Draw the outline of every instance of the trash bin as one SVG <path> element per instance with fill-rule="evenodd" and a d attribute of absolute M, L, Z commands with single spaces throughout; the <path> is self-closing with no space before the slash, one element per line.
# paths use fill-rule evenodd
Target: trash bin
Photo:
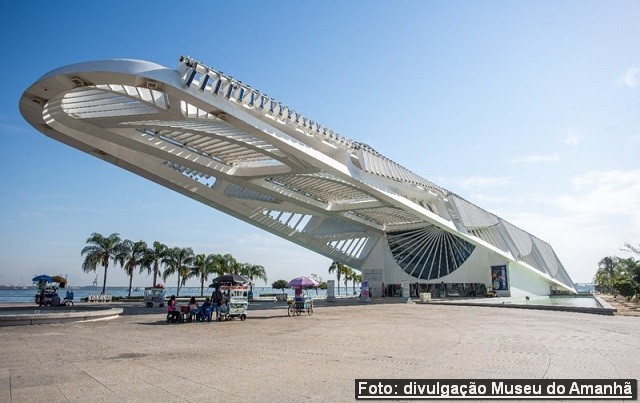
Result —
<path fill-rule="evenodd" d="M 431 299 L 431 294 L 429 293 L 420 293 L 420 302 L 429 302 Z"/>

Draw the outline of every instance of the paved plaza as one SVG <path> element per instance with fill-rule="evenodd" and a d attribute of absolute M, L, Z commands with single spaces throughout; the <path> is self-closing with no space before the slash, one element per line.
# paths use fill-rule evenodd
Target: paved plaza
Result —
<path fill-rule="evenodd" d="M 607 316 L 576 313 L 480 307 L 393 303 L 388 299 L 365 305 L 352 301 L 320 302 L 312 316 L 287 317 L 284 303 L 253 303 L 249 318 L 243 322 L 166 324 L 164 309 L 139 307 L 140 304 L 113 303 L 126 309 L 124 316 L 108 321 L 1 327 L 2 351 L 0 355 L 0 402 L 44 401 L 53 402 L 84 401 L 98 402 L 131 401 L 193 402 L 206 401 L 354 401 L 354 378 L 640 378 L 640 319 L 635 317 Z"/>

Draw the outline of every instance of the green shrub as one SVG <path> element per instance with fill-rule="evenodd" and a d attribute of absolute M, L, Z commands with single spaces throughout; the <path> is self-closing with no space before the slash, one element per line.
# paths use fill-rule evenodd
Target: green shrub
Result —
<path fill-rule="evenodd" d="M 614 284 L 614 288 L 618 291 L 619 294 L 627 298 L 627 301 L 630 301 L 631 297 L 633 297 L 636 293 L 636 285 L 631 279 L 627 278 L 620 278 L 615 280 Z"/>

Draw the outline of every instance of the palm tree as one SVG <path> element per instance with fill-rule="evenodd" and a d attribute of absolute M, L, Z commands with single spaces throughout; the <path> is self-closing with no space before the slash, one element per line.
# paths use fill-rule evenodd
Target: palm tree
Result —
<path fill-rule="evenodd" d="M 253 291 L 252 287 L 254 278 L 263 280 L 266 283 L 268 280 L 265 268 L 260 265 L 247 263 L 241 264 L 240 273 L 241 274 L 247 277 L 251 280 L 250 287 L 251 287 L 250 292 L 253 296 Z"/>
<path fill-rule="evenodd" d="M 92 233 L 85 243 L 90 244 L 84 247 L 81 252 L 81 256 L 86 256 L 82 266 L 83 271 L 86 272 L 96 271 L 98 265 L 102 265 L 104 272 L 103 285 L 101 294 L 105 294 L 106 287 L 107 273 L 110 259 L 115 261 L 118 255 L 120 254 L 122 241 L 118 233 L 114 233 L 105 238 L 104 236 L 98 233 Z"/>
<path fill-rule="evenodd" d="M 249 278 L 253 282 L 254 279 L 260 279 L 267 283 L 268 279 L 265 268 L 261 265 L 245 263 L 242 266 L 239 273 Z"/>
<path fill-rule="evenodd" d="M 148 268 L 148 275 L 153 271 L 153 280 L 152 287 L 155 287 L 157 284 L 157 277 L 162 274 L 160 269 L 160 265 L 162 264 L 164 259 L 168 256 L 170 250 L 165 244 L 155 241 L 152 248 L 148 248 L 145 253 L 144 262 L 143 260 L 142 267 Z"/>
<path fill-rule="evenodd" d="M 352 287 L 354 295 L 356 294 L 355 288 L 355 284 L 358 283 L 362 283 L 362 274 L 355 273 L 355 270 L 351 278 L 353 282 Z"/>
<path fill-rule="evenodd" d="M 328 270 L 328 273 L 332 274 L 331 273 L 335 272 L 336 274 L 338 288 L 337 293 L 339 296 L 340 292 L 340 280 L 342 275 L 345 271 L 346 265 L 342 264 L 339 262 L 334 260 L 330 266 Z"/>
<path fill-rule="evenodd" d="M 202 254 L 197 254 L 194 259 L 193 265 L 189 274 L 186 278 L 194 277 L 198 277 L 200 282 L 201 293 L 200 297 L 204 297 L 204 284 L 207 280 L 209 275 L 215 272 L 215 255 L 211 254 L 207 256 L 208 255 Z"/>
<path fill-rule="evenodd" d="M 620 258 L 617 263 L 615 268 L 616 278 L 627 278 L 631 279 L 634 271 L 638 262 L 632 257 L 627 258 Z"/>
<path fill-rule="evenodd" d="M 176 296 L 179 296 L 180 289 L 186 282 L 186 276 L 188 276 L 189 271 L 194 259 L 194 253 L 191 247 L 183 248 L 176 247 L 171 249 L 167 257 L 161 261 L 163 262 L 167 267 L 163 274 L 163 278 L 165 282 L 170 275 L 177 273 L 178 277 Z"/>
<path fill-rule="evenodd" d="M 348 281 L 351 280 L 353 275 L 355 275 L 355 272 L 350 267 L 346 266 L 344 266 L 343 271 L 345 290 L 346 295 L 348 293 L 347 289 L 348 285 Z"/>
<path fill-rule="evenodd" d="M 240 265 L 234 257 L 230 254 L 226 254 L 222 257 L 223 259 L 224 274 L 239 274 L 240 266 Z"/>
<path fill-rule="evenodd" d="M 614 298 L 616 297 L 616 292 L 613 286 L 616 275 L 616 266 L 618 266 L 619 258 L 615 256 L 609 256 L 602 259 L 598 264 L 598 269 L 595 276 L 594 281 L 597 284 L 602 288 L 607 290 L 613 294 Z"/>
<path fill-rule="evenodd" d="M 197 277 L 201 278 L 201 298 L 203 295 L 203 288 L 204 280 L 201 276 L 205 269 L 206 265 L 206 254 L 198 254 L 194 256 L 193 264 L 190 268 L 190 270 L 186 277 L 188 278 Z"/>
<path fill-rule="evenodd" d="M 220 276 L 226 274 L 226 265 L 224 256 L 220 254 L 212 254 L 214 255 L 209 255 L 211 262 L 212 268 L 212 272 L 218 276 Z"/>
<path fill-rule="evenodd" d="M 117 259 L 129 277 L 128 297 L 131 297 L 132 281 L 134 270 L 144 262 L 145 254 L 147 250 L 147 243 L 141 240 L 135 243 L 127 239 L 122 242 L 122 247 Z"/>

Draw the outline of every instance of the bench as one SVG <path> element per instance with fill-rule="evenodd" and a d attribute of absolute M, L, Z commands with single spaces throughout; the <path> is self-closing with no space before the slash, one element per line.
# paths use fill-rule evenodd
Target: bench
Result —
<path fill-rule="evenodd" d="M 255 297 L 254 296 L 253 301 L 260 302 L 277 302 L 277 297 L 275 296 L 262 296 L 258 297 Z"/>
<path fill-rule="evenodd" d="M 87 298 L 87 302 L 112 302 L 112 296 L 109 294 L 100 294 L 98 295 L 89 295 Z"/>

